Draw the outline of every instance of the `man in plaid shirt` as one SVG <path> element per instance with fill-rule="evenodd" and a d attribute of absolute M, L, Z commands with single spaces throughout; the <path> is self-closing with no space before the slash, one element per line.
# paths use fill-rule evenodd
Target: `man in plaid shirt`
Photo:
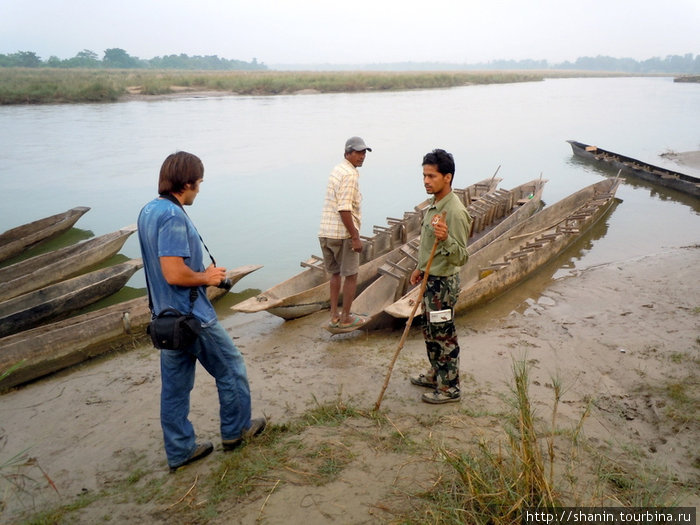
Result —
<path fill-rule="evenodd" d="M 359 264 L 359 256 L 362 250 L 360 235 L 361 218 L 360 207 L 362 196 L 359 190 L 359 169 L 363 164 L 367 151 L 372 151 L 360 137 L 354 136 L 347 140 L 345 146 L 344 160 L 333 169 L 329 177 L 322 214 L 319 236 L 326 271 L 331 274 L 330 285 L 330 328 L 342 331 L 358 329 L 366 322 L 366 318 L 352 313 L 351 308 L 356 293 Z M 342 312 L 338 312 L 338 301 L 342 284 L 343 293 Z"/>

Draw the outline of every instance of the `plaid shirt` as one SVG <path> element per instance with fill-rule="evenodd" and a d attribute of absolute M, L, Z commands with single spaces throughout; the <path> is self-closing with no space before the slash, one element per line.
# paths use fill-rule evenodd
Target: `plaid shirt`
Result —
<path fill-rule="evenodd" d="M 349 238 L 350 234 L 342 222 L 339 211 L 351 211 L 355 226 L 359 233 L 361 222 L 360 205 L 362 198 L 359 189 L 359 171 L 346 159 L 333 169 L 329 177 L 320 225 L 319 237 L 335 239 L 342 239 Z"/>

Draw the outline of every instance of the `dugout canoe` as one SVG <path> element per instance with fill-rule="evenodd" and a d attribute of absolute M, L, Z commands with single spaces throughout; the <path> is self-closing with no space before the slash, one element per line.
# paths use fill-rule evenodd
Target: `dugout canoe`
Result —
<path fill-rule="evenodd" d="M 141 259 L 133 259 L 126 262 L 84 274 L 19 296 L 0 303 L 0 337 L 26 330 L 57 317 L 66 316 L 116 292 L 124 286 L 132 275 L 143 266 Z"/>
<path fill-rule="evenodd" d="M 700 198 L 700 178 L 657 166 L 594 146 L 572 140 L 568 140 L 574 155 L 588 160 L 592 160 L 638 178 L 692 195 Z"/>
<path fill-rule="evenodd" d="M 298 318 L 329 307 L 330 302 L 329 275 L 325 270 L 322 258 L 313 256 L 308 260 L 301 263 L 306 269 L 285 281 L 232 307 L 235 312 L 252 313 L 265 310 L 286 320 Z M 363 238 L 363 246 L 357 280 L 358 292 L 372 280 L 377 277 L 379 268 L 388 261 L 395 262 L 404 257 L 400 248 L 419 235 L 427 200 L 414 207 L 416 211 L 406 212 L 403 219 L 388 218 L 389 227 L 374 227 L 374 236 L 370 238 Z M 496 178 L 492 177 L 455 191 L 465 203 L 469 203 L 483 194 L 495 190 L 501 179 Z"/>
<path fill-rule="evenodd" d="M 0 269 L 0 301 L 4 301 L 61 281 L 80 274 L 89 268 L 108 259 L 117 253 L 122 248 L 128 237 L 136 231 L 136 225 L 132 225 L 119 230 L 50 252 L 36 256 Z"/>
<path fill-rule="evenodd" d="M 538 211 L 541 205 L 541 198 L 546 179 L 539 178 L 520 185 L 510 190 L 500 189 L 484 195 L 466 207 L 473 221 L 467 249 L 471 258 L 483 248 Z M 396 264 L 386 264 L 379 269 L 380 276 L 353 300 L 353 310 L 361 313 L 369 319 L 361 326 L 362 330 L 378 329 L 391 324 L 391 316 L 385 313 L 384 309 L 400 299 L 409 288 L 409 278 L 416 265 L 419 239 L 415 239 L 412 246 L 406 246 L 403 251 L 407 255 Z M 325 327 L 332 333 L 343 333 L 330 327 Z"/>
<path fill-rule="evenodd" d="M 39 243 L 66 231 L 72 227 L 90 208 L 88 207 L 76 207 L 62 213 L 54 215 L 19 226 L 6 231 L 0 235 L 0 261 L 4 261 L 21 253 L 25 250 Z"/>
<path fill-rule="evenodd" d="M 107 352 L 118 345 L 145 337 L 145 329 L 151 317 L 148 305 L 148 298 L 144 296 L 113 305 L 91 312 L 8 336 L 0 339 L 0 375 L 14 365 L 19 365 L 9 376 L 0 382 L 0 390 L 4 390 L 66 368 Z M 247 265 L 227 270 L 227 276 L 234 284 L 247 275 L 263 267 L 259 265 Z M 226 294 L 226 290 L 215 287 L 207 287 L 207 296 L 213 301 Z"/>
<path fill-rule="evenodd" d="M 479 305 L 499 295 L 518 283 L 561 253 L 592 227 L 605 215 L 615 202 L 615 195 L 621 179 L 615 177 L 590 185 L 543 209 L 482 249 L 471 257 L 460 273 L 461 289 L 455 308 L 456 313 Z M 384 310 L 396 318 L 408 318 L 418 295 L 417 287 Z"/>

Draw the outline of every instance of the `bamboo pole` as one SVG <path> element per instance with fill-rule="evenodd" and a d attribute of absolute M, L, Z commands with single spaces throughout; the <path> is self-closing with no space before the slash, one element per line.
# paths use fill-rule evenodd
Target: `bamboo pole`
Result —
<path fill-rule="evenodd" d="M 432 247 L 426 267 L 420 289 L 415 303 L 407 321 L 405 328 L 399 343 L 396 349 L 391 362 L 380 393 L 374 407 L 374 411 L 378 411 L 385 392 L 388 386 L 393 369 L 398 358 L 399 354 L 405 343 L 418 307 L 422 300 L 423 295 L 427 286 L 427 282 L 429 275 L 429 271 L 439 242 L 437 238 Z M 444 212 L 441 217 L 444 221 Z"/>

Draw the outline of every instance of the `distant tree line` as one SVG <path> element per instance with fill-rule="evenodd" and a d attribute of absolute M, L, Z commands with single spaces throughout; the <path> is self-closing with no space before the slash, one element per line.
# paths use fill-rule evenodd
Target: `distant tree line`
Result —
<path fill-rule="evenodd" d="M 638 61 L 628 58 L 621 59 L 604 56 L 578 58 L 574 63 L 566 62 L 557 65 L 555 69 L 571 69 L 593 71 L 613 71 L 629 73 L 664 73 L 695 74 L 700 73 L 700 56 L 689 53 L 684 55 L 669 55 L 663 59 L 658 57 L 650 58 L 642 61 Z"/>
<path fill-rule="evenodd" d="M 566 61 L 561 63 L 551 64 L 546 60 L 497 60 L 478 64 L 431 62 L 378 63 L 367 65 L 358 65 L 316 64 L 309 69 L 417 70 L 565 70 L 602 71 L 647 74 L 700 74 L 700 56 L 690 53 L 683 55 L 670 55 L 663 58 L 655 57 L 640 61 L 629 58 L 616 58 L 607 56 L 581 57 L 573 62 Z M 85 49 L 69 59 L 60 59 L 54 55 L 43 61 L 36 53 L 29 51 L 19 51 L 8 55 L 0 54 L 0 67 L 19 67 L 38 68 L 43 67 L 68 68 L 151 69 L 204 70 L 268 70 L 267 66 L 254 58 L 251 62 L 221 58 L 215 55 L 207 56 L 169 55 L 146 60 L 131 56 L 125 50 L 118 48 L 105 49 L 102 59 L 95 52 Z M 309 65 L 300 65 L 302 69 Z"/>
<path fill-rule="evenodd" d="M 606 56 L 588 57 L 580 57 L 575 62 L 550 63 L 546 60 L 496 60 L 484 63 L 472 63 L 416 62 L 380 63 L 365 65 L 352 64 L 348 65 L 322 64 L 315 65 L 312 69 L 355 70 L 359 69 L 377 71 L 443 71 L 466 70 L 496 70 L 500 71 L 517 70 L 572 70 L 648 74 L 700 74 L 700 55 L 687 54 L 683 55 L 670 55 L 664 58 L 656 57 L 640 61 L 629 58 L 615 58 Z M 293 69 L 291 65 L 283 65 L 284 69 Z M 297 64 L 296 69 L 304 66 Z"/>
<path fill-rule="evenodd" d="M 124 50 L 118 48 L 112 48 L 104 51 L 104 55 L 101 60 L 97 53 L 86 49 L 77 53 L 75 57 L 64 59 L 53 56 L 43 61 L 35 52 L 27 51 L 20 51 L 10 54 L 0 54 L 0 67 L 20 67 L 35 68 L 48 67 L 52 68 L 121 69 L 167 69 L 190 70 L 264 70 L 268 67 L 254 58 L 251 62 L 221 58 L 215 55 L 211 56 L 189 56 L 185 54 L 157 57 L 146 60 L 131 56 Z"/>
<path fill-rule="evenodd" d="M 670 55 L 664 58 L 655 57 L 640 61 L 629 58 L 616 58 L 607 56 L 581 57 L 573 62 L 567 61 L 556 64 L 550 64 L 545 60 L 523 60 L 519 61 L 503 60 L 490 62 L 481 66 L 489 69 L 510 70 L 515 69 L 562 70 L 597 71 L 649 74 L 661 73 L 678 74 L 687 74 L 700 73 L 700 55 L 689 54 L 681 55 Z"/>

